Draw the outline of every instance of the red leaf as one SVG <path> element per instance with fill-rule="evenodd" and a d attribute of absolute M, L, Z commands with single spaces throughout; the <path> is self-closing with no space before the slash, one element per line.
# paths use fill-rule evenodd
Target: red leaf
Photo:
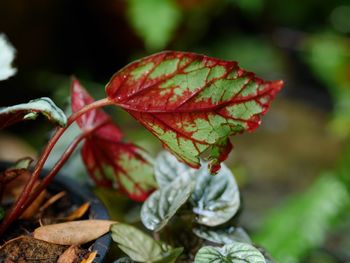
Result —
<path fill-rule="evenodd" d="M 224 61 L 193 53 L 166 51 L 142 59 L 130 64 L 115 74 L 105 88 L 109 99 L 126 110 L 162 141 L 163 145 L 181 160 L 193 167 L 200 167 L 199 156 L 211 148 L 212 173 L 220 167 L 219 163 L 225 159 L 232 147 L 229 141 L 228 136 L 247 131 L 252 131 L 260 125 L 261 116 L 265 114 L 271 101 L 283 85 L 283 81 L 265 81 L 238 67 L 237 63 Z"/>
<path fill-rule="evenodd" d="M 95 109 L 88 112 L 83 115 L 77 121 L 80 128 L 86 132 L 91 132 L 86 138 L 81 152 L 84 163 L 90 175 L 97 185 L 102 186 L 114 186 L 134 200 L 137 201 L 144 201 L 155 188 L 156 184 L 154 180 L 152 165 L 142 156 L 142 150 L 133 144 L 121 141 L 123 136 L 119 128 L 114 125 L 110 117 L 104 111 Z M 80 84 L 77 80 L 73 80 L 71 89 L 72 97 L 72 111 L 76 112 L 86 105 L 92 103 L 94 100 Z"/>

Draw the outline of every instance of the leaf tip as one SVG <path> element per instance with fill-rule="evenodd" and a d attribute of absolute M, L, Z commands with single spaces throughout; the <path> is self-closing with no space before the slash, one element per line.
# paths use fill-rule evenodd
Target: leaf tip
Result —
<path fill-rule="evenodd" d="M 284 81 L 282 80 L 274 80 L 276 81 L 272 81 L 270 84 L 273 95 L 274 95 L 282 89 L 284 85 Z"/>

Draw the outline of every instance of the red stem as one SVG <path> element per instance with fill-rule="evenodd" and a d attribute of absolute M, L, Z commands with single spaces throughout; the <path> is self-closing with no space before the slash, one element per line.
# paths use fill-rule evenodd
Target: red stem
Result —
<path fill-rule="evenodd" d="M 93 129 L 86 131 L 75 138 L 65 151 L 58 161 L 56 163 L 54 166 L 45 177 L 34 190 L 26 201 L 24 206 L 25 208 L 34 201 L 43 190 L 48 186 L 55 176 L 60 170 L 64 164 L 69 158 L 74 151 L 75 149 L 81 141 L 89 135 L 103 126 L 110 121 L 108 120 L 103 122 L 102 122 L 98 125 L 96 125 Z"/>
<path fill-rule="evenodd" d="M 34 186 L 50 153 L 57 142 L 62 135 L 72 123 L 73 123 L 81 116 L 87 112 L 97 108 L 113 104 L 113 102 L 107 98 L 104 98 L 85 106 L 77 112 L 73 113 L 69 118 L 66 127 L 58 128 L 53 135 L 46 146 L 39 159 L 30 178 L 26 184 L 21 194 L 13 205 L 9 212 L 4 219 L 0 227 L 0 237 L 13 221 L 17 219 L 24 210 L 26 206 L 29 202 L 27 201 L 30 196 Z M 46 180 L 44 178 L 45 184 L 49 183 L 68 158 L 71 153 L 64 153 L 61 158 L 58 162 L 58 165 L 56 164 L 50 173 L 52 173 L 51 177 Z M 79 139 L 80 135 L 72 144 L 78 145 L 79 142 L 83 137 Z M 40 194 L 40 192 L 35 190 L 32 196 Z M 72 151 L 75 149 L 70 147 L 66 151 L 70 150 Z"/>

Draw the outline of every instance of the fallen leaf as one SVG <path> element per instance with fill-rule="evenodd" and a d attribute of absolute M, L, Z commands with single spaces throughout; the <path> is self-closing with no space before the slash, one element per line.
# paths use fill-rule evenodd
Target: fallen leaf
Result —
<path fill-rule="evenodd" d="M 39 211 L 41 206 L 44 201 L 47 194 L 47 190 L 43 190 L 39 195 L 33 202 L 24 212 L 21 216 L 20 218 L 23 219 L 27 220 L 35 217 Z"/>
<path fill-rule="evenodd" d="M 0 262 L 12 263 L 13 262 L 35 262 L 56 263 L 60 255 L 66 250 L 67 246 L 60 245 L 54 244 L 39 240 L 29 236 L 21 236 L 5 243 L 0 249 Z"/>
<path fill-rule="evenodd" d="M 83 263 L 92 263 L 94 259 L 95 259 L 97 255 L 97 251 L 94 251 L 90 253 L 88 258 L 86 259 L 84 259 L 80 262 Z"/>
<path fill-rule="evenodd" d="M 85 259 L 86 257 L 90 256 L 91 253 L 92 252 L 87 249 L 85 249 L 75 245 L 72 245 L 66 250 L 64 252 L 59 258 L 57 262 L 58 263 L 78 263 Z"/>
<path fill-rule="evenodd" d="M 75 221 L 56 224 L 42 226 L 34 230 L 34 237 L 38 239 L 52 243 L 63 245 L 77 245 L 84 244 L 90 241 L 94 240 L 107 233 L 110 229 L 111 225 L 118 222 L 106 220 L 81 220 L 79 221 Z"/>
<path fill-rule="evenodd" d="M 77 259 L 79 259 L 79 248 L 77 246 L 73 245 L 66 250 L 64 252 L 59 258 L 57 262 L 58 263 L 72 263 L 76 262 Z"/>
<path fill-rule="evenodd" d="M 80 218 L 86 213 L 90 206 L 90 203 L 88 202 L 86 202 L 75 210 L 64 219 L 67 221 L 72 221 Z"/>
<path fill-rule="evenodd" d="M 46 201 L 44 205 L 40 208 L 40 212 L 42 212 L 46 210 L 47 208 L 60 199 L 67 194 L 66 193 L 65 191 L 64 191 L 62 191 L 58 193 L 53 196 Z"/>
<path fill-rule="evenodd" d="M 2 202 L 5 203 L 12 203 L 22 192 L 25 185 L 29 179 L 31 175 L 31 174 L 28 170 L 24 169 L 13 169 L 15 170 L 10 169 L 12 170 L 7 170 L 1 175 L 5 176 L 3 177 L 4 182 L 1 182 L 1 184 L 6 186 L 3 190 L 3 198 Z"/>

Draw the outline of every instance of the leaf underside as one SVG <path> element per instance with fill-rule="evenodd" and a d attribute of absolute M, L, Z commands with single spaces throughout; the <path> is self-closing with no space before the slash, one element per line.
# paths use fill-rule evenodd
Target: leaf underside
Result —
<path fill-rule="evenodd" d="M 67 122 L 67 118 L 61 109 L 57 107 L 53 101 L 50 98 L 44 97 L 38 99 L 32 100 L 27 103 L 20 104 L 8 107 L 4 107 L 0 108 L 0 129 L 5 127 L 10 126 L 18 122 L 36 119 L 39 114 L 40 113 L 45 116 L 48 120 L 57 125 L 61 126 L 65 126 Z"/>
<path fill-rule="evenodd" d="M 102 186 L 113 186 L 123 193 L 128 195 L 132 199 L 136 201 L 144 201 L 155 188 L 156 184 L 154 179 L 152 165 L 148 162 L 144 156 L 145 153 L 134 144 L 123 141 L 123 134 L 117 126 L 113 124 L 111 118 L 101 110 L 92 110 L 78 118 L 77 123 L 82 130 L 86 132 L 93 130 L 85 139 L 81 152 L 84 163 L 90 175 L 97 185 Z M 92 103 L 94 100 L 80 84 L 77 80 L 73 80 L 71 89 L 72 95 L 72 111 L 76 112 L 86 105 Z"/>
<path fill-rule="evenodd" d="M 216 172 L 220 167 L 220 162 L 226 159 L 232 147 L 228 137 L 232 135 L 246 131 L 252 131 L 260 125 L 261 116 L 265 114 L 271 101 L 283 85 L 283 81 L 264 81 L 253 74 L 238 67 L 237 63 L 220 60 L 197 54 L 184 52 L 166 51 L 135 61 L 116 73 L 106 87 L 107 96 L 116 104 L 122 107 L 154 134 L 175 156 L 192 167 L 198 168 L 200 164 L 199 156 L 210 149 L 211 171 Z"/>

